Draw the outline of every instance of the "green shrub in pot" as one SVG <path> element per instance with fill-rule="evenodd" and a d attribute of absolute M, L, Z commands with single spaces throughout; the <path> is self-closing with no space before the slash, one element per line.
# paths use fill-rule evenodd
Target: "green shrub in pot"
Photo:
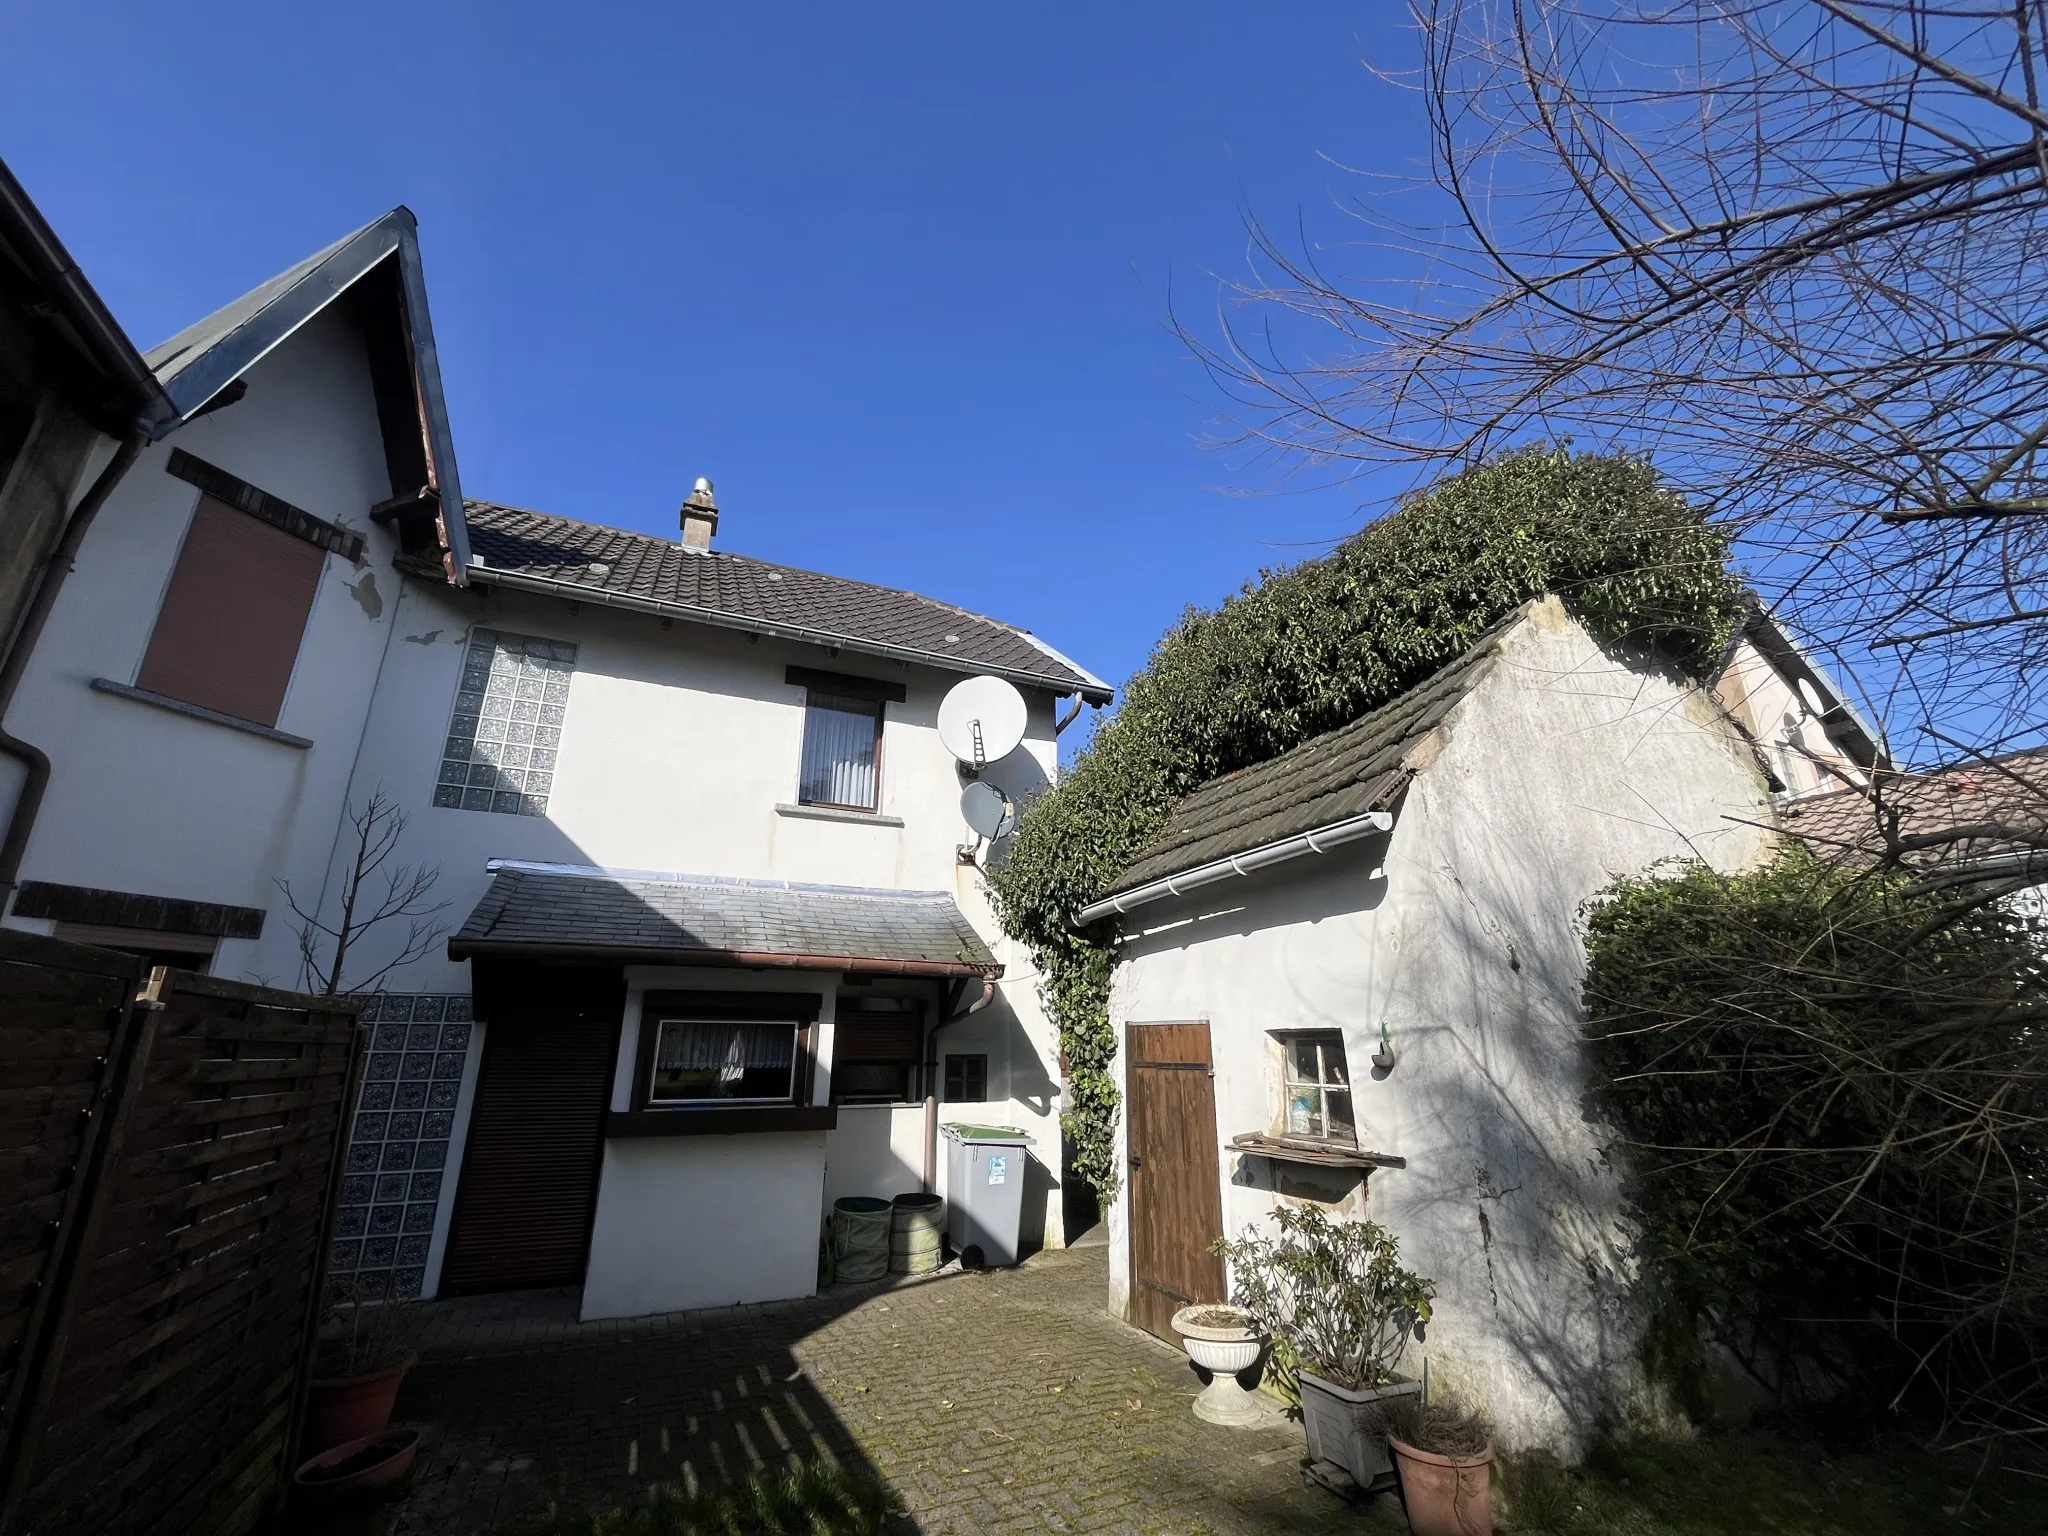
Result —
<path fill-rule="evenodd" d="M 1408 1340 L 1425 1338 L 1435 1285 L 1400 1265 L 1397 1239 L 1373 1221 L 1336 1221 L 1316 1207 L 1280 1206 L 1273 1212 L 1273 1232 L 1251 1231 L 1236 1241 L 1220 1240 L 1214 1249 L 1230 1263 L 1233 1302 L 1247 1311 L 1276 1342 L 1275 1353 L 1294 1369 L 1311 1456 L 1341 1466 L 1362 1488 L 1386 1484 L 1394 1471 L 1385 1436 L 1375 1423 L 1375 1404 L 1419 1391 L 1419 1384 L 1399 1375 L 1396 1367 Z"/>

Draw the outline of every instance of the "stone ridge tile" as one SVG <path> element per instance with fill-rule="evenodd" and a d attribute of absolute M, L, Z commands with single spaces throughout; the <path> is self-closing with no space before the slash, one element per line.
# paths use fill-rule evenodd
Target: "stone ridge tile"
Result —
<path fill-rule="evenodd" d="M 490 568 L 525 573 L 584 586 L 845 635 L 1041 677 L 1053 686 L 1096 686 L 1036 646 L 1013 626 L 921 595 L 766 562 L 723 551 L 692 553 L 673 541 L 487 502 L 465 501 L 472 546 Z"/>

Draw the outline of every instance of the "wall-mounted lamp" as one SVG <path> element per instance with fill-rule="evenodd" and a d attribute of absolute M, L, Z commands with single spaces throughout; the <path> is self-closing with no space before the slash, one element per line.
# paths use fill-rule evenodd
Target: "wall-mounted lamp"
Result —
<path fill-rule="evenodd" d="M 1381 1046 L 1371 1057 L 1372 1065 L 1381 1072 L 1391 1071 L 1395 1063 L 1395 1056 L 1392 1050 L 1390 1028 L 1387 1022 L 1383 1020 L 1380 1029 Z"/>

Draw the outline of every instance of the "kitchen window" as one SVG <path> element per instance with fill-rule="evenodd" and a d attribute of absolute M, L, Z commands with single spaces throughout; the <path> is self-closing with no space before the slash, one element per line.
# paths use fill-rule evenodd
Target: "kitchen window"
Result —
<path fill-rule="evenodd" d="M 797 800 L 800 805 L 871 812 L 880 810 L 883 727 L 887 703 L 905 701 L 905 686 L 871 679 L 790 667 L 787 681 L 805 687 L 805 712 Z"/>
<path fill-rule="evenodd" d="M 723 992 L 653 989 L 643 996 L 632 1113 L 672 1111 L 683 1117 L 694 1111 L 802 1106 L 808 1103 L 813 1076 L 814 1027 L 824 998 L 818 994 L 779 992 Z"/>
<path fill-rule="evenodd" d="M 1356 1145 L 1355 1122 L 1347 1061 L 1341 1034 L 1334 1030 L 1286 1035 L 1279 1040 L 1284 1054 L 1283 1134 Z"/>
<path fill-rule="evenodd" d="M 700 1019 L 667 1019 L 659 1022 L 648 1099 L 651 1106 L 670 1106 L 715 1103 L 787 1103 L 796 1101 L 799 1026 L 796 1022 Z"/>
<path fill-rule="evenodd" d="M 945 1057 L 944 1076 L 944 1100 L 954 1103 L 987 1101 L 987 1075 L 988 1059 L 985 1054 L 949 1054 Z"/>

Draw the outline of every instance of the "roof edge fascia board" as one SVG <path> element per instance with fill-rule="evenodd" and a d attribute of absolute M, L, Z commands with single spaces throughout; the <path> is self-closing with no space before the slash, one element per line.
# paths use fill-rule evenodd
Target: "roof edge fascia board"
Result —
<path fill-rule="evenodd" d="M 337 250 L 173 374 L 163 388 L 177 409 L 179 418 L 163 427 L 159 438 L 181 426 L 203 405 L 272 352 L 400 246 L 402 224 L 395 214 L 382 217 L 344 242 Z"/>
<path fill-rule="evenodd" d="M 407 331 L 412 347 L 430 458 L 429 470 L 439 497 L 439 514 L 447 542 L 450 581 L 458 587 L 467 585 L 471 556 L 464 504 L 427 298 L 423 262 L 417 238 L 416 223 L 409 209 L 399 208 L 407 227 L 397 246 Z"/>
<path fill-rule="evenodd" d="M 48 286 L 90 354 L 92 363 L 131 394 L 137 427 L 155 436 L 164 423 L 176 421 L 176 407 L 133 343 L 5 161 L 0 159 L 0 233 L 30 261 L 31 275 Z"/>
<path fill-rule="evenodd" d="M 1080 927 L 1229 878 L 1246 876 L 1265 868 L 1391 830 L 1394 821 L 1391 811 L 1373 810 L 1179 872 L 1088 905 L 1075 914 L 1074 925 Z"/>
<path fill-rule="evenodd" d="M 1090 703 L 1107 704 L 1115 695 L 1106 685 L 1081 683 L 984 663 L 970 663 L 966 658 L 859 638 L 832 631 L 759 619 L 711 608 L 636 595 L 472 564 L 467 570 L 472 585 L 495 585 L 575 602 L 591 602 L 620 609 L 682 619 L 728 629 L 828 647 L 970 675 L 994 675 L 1019 684 L 1050 691 L 1058 698 L 1078 693 Z"/>

